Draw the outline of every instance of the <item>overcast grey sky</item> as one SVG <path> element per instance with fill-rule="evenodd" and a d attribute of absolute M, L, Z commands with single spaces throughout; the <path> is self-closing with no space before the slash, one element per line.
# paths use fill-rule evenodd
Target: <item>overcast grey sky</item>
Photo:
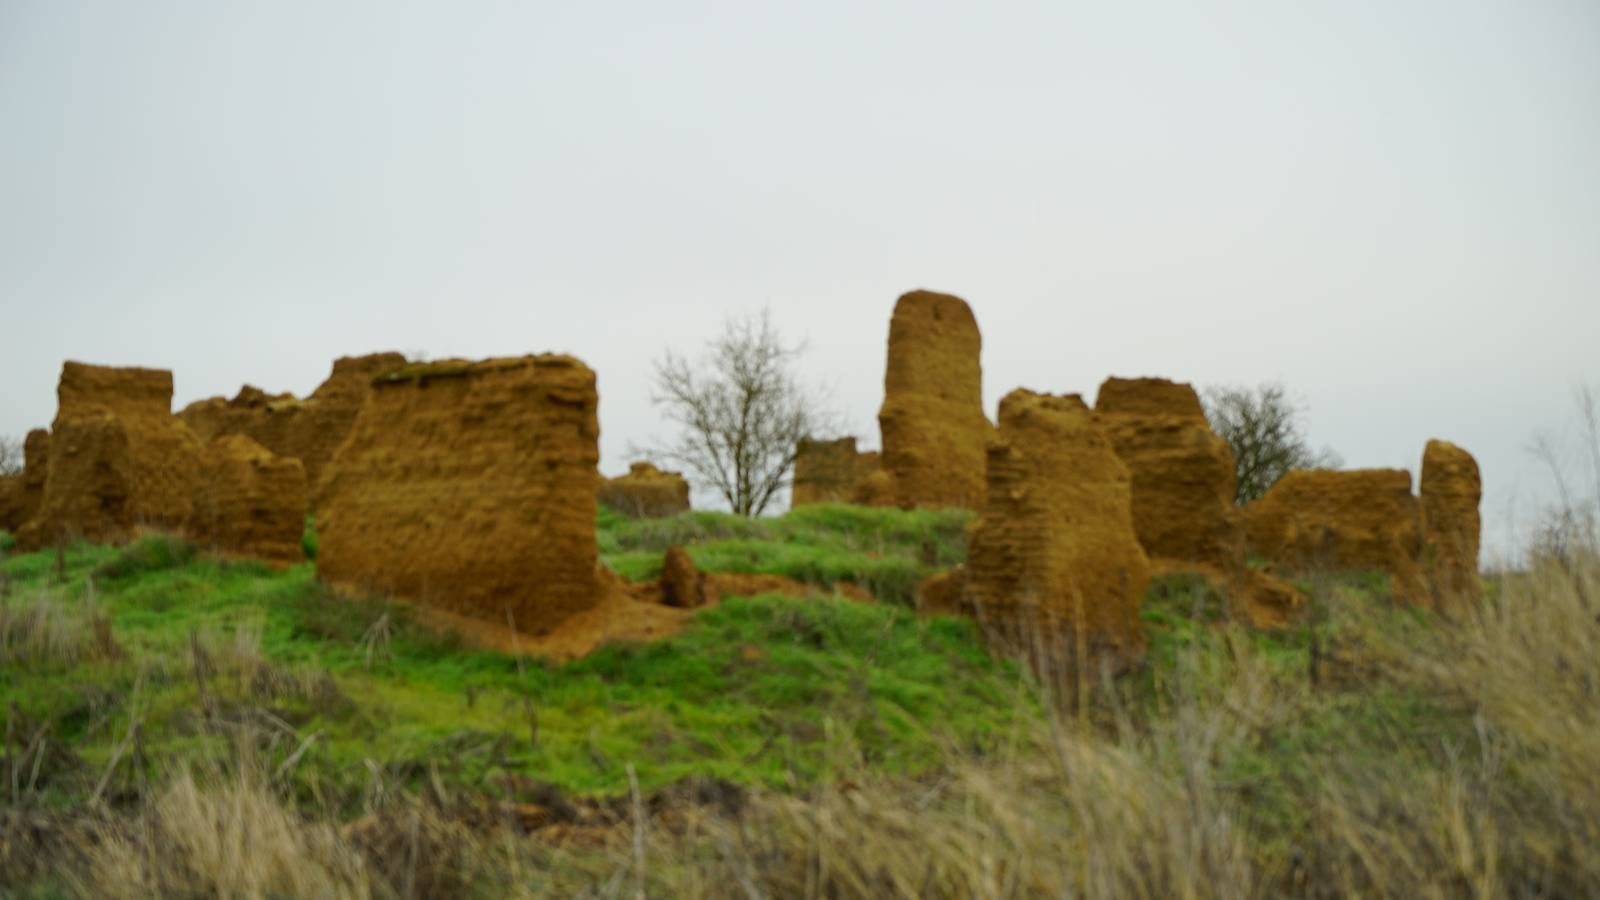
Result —
<path fill-rule="evenodd" d="M 848 421 L 874 444 L 888 316 L 896 295 L 917 286 L 957 293 L 972 303 L 983 331 L 987 405 L 1015 386 L 1091 395 L 1105 375 L 1160 375 L 1198 383 L 1283 381 L 1307 403 L 1313 442 L 1338 449 L 1348 465 L 1417 467 L 1425 440 L 1443 436 L 1475 452 L 1486 474 L 1489 528 L 1503 530 L 1505 509 L 1538 498 L 1545 479 L 1523 450 L 1535 431 L 1571 421 L 1570 387 L 1600 380 L 1600 5 L 1591 0 L 1190 3 L 677 2 L 673 3 L 0 2 L 0 434 L 49 424 L 62 359 L 174 369 L 178 405 L 250 384 L 307 393 L 338 355 L 392 349 L 443 357 L 570 351 L 599 372 L 604 470 L 625 470 L 626 448 L 661 429 L 648 400 L 650 362 L 665 347 L 693 350 L 729 314 L 769 307 L 785 334 L 809 342 L 808 368 L 831 386 Z"/>

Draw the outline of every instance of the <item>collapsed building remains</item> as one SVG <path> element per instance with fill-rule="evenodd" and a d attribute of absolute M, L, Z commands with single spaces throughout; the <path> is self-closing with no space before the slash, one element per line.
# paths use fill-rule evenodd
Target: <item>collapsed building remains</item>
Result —
<path fill-rule="evenodd" d="M 690 486 L 681 473 L 661 470 L 649 462 L 633 462 L 627 475 L 602 480 L 599 491 L 599 502 L 619 513 L 636 518 L 653 518 L 675 515 L 690 510 Z"/>

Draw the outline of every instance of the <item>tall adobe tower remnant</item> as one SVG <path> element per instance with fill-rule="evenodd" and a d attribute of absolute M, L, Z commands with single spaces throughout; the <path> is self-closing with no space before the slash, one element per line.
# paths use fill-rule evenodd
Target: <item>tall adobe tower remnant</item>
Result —
<path fill-rule="evenodd" d="M 548 634 L 570 616 L 595 606 L 599 595 L 595 517 L 599 482 L 596 378 L 590 369 L 571 356 L 541 355 L 471 362 L 458 360 L 408 366 L 377 377 L 347 439 L 325 471 L 319 508 L 318 575 L 334 583 L 395 595 L 500 624 L 512 620 L 519 631 Z"/>
<path fill-rule="evenodd" d="M 1430 440 L 1425 447 L 1419 482 L 1419 493 L 1422 510 L 1424 558 L 1427 564 L 1434 607 L 1447 609 L 1479 598 L 1478 562 L 1481 534 L 1480 505 L 1482 490 L 1478 465 L 1470 453 L 1454 444 L 1440 440 Z"/>
<path fill-rule="evenodd" d="M 984 497 L 985 446 L 994 430 L 982 411 L 981 336 L 970 306 L 959 297 L 920 290 L 899 297 L 890 323 L 884 400 L 878 416 L 882 435 L 882 470 L 894 502 L 903 507 L 979 507 Z"/>

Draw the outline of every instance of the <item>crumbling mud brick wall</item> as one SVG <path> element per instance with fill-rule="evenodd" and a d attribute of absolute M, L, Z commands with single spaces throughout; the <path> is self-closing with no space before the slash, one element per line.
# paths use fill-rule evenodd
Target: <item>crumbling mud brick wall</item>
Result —
<path fill-rule="evenodd" d="M 1248 547 L 1285 573 L 1364 569 L 1388 573 L 1395 597 L 1409 603 L 1428 603 L 1419 562 L 1422 542 L 1420 508 L 1411 491 L 1411 473 L 1402 469 L 1370 469 L 1362 470 L 1298 470 L 1289 472 L 1259 499 L 1243 509 Z"/>
<path fill-rule="evenodd" d="M 313 500 L 324 468 L 344 441 L 369 394 L 373 379 L 407 365 L 403 354 L 388 352 L 336 359 L 329 377 L 308 397 L 302 400 L 290 394 L 271 395 L 247 384 L 232 401 L 217 397 L 191 404 L 178 414 L 204 442 L 223 434 L 246 434 L 276 455 L 301 460 Z"/>
<path fill-rule="evenodd" d="M 194 495 L 201 478 L 201 446 L 191 431 L 171 413 L 172 375 L 168 370 L 95 366 L 70 361 L 64 364 L 58 388 L 58 410 L 48 448 L 49 459 L 38 513 L 25 529 L 30 543 L 41 545 L 74 535 L 102 540 L 123 540 L 135 526 L 180 530 L 191 516 Z"/>
<path fill-rule="evenodd" d="M 23 474 L 20 515 L 21 522 L 25 522 L 34 515 L 42 501 L 48 473 L 51 433 L 46 429 L 33 429 L 28 432 L 24 442 L 24 452 L 25 466 Z"/>
<path fill-rule="evenodd" d="M 496 623 L 514 622 L 518 630 L 543 635 L 597 602 L 595 514 L 599 481 L 596 379 L 593 372 L 573 357 L 545 355 L 470 362 L 452 361 L 409 366 L 380 377 L 324 477 L 319 512 L 318 575 L 332 583 L 404 597 Z"/>
<path fill-rule="evenodd" d="M 690 486 L 681 473 L 661 470 L 649 462 L 633 462 L 627 475 L 602 480 L 599 496 L 600 502 L 618 513 L 637 518 L 651 518 L 675 515 L 690 510 Z"/>
<path fill-rule="evenodd" d="M 1096 415 L 1115 451 L 1131 471 L 1134 526 L 1149 556 L 1200 563 L 1228 570 L 1243 562 L 1243 532 L 1234 501 L 1235 479 L 1234 455 L 1226 441 L 1211 430 L 1196 392 L 1190 385 L 1157 378 L 1110 378 L 1101 385 L 1095 404 Z"/>
<path fill-rule="evenodd" d="M 12 476 L 0 476 L 0 530 L 15 533 L 34 516 L 42 499 L 48 464 L 49 432 L 44 429 L 32 429 L 24 439 L 24 466 L 22 471 Z"/>
<path fill-rule="evenodd" d="M 57 416 L 51 436 L 44 490 L 34 515 L 18 532 L 18 544 L 25 550 L 35 550 L 52 545 L 59 541 L 78 538 L 107 543 L 123 542 L 131 536 L 136 520 L 133 510 L 135 475 L 128 430 L 118 417 L 105 411 L 90 411 Z"/>
<path fill-rule="evenodd" d="M 882 440 L 882 468 L 889 478 L 896 503 L 903 507 L 960 507 L 974 509 L 983 504 L 985 445 L 994 431 L 982 408 L 981 336 L 970 306 L 958 297 L 926 291 L 915 291 L 898 298 L 890 324 L 884 398 L 879 417 Z"/>
<path fill-rule="evenodd" d="M 186 531 L 191 538 L 229 554 L 245 556 L 275 563 L 293 563 L 304 559 L 301 541 L 305 521 L 306 484 L 303 466 L 298 459 L 276 456 L 247 435 L 231 434 L 214 438 L 205 448 L 203 482 L 194 504 L 194 514 Z"/>
<path fill-rule="evenodd" d="M 1038 652 L 1070 663 L 1067 670 L 1098 671 L 1102 663 L 1117 671 L 1142 657 L 1145 643 L 1137 612 L 1150 577 L 1150 564 L 1134 530 L 1130 474 L 1079 395 L 1054 396 L 1018 389 L 1001 402 L 997 437 L 988 448 L 986 501 L 970 536 L 969 558 L 964 572 L 965 604 L 973 608 L 989 637 L 1026 654 Z M 950 599 L 948 589 L 928 590 L 942 608 L 963 605 Z"/>
<path fill-rule="evenodd" d="M 796 449 L 791 506 L 796 507 L 810 504 L 853 502 L 863 482 L 880 469 L 880 453 L 857 451 L 857 438 L 845 437 L 834 440 L 801 439 Z"/>
<path fill-rule="evenodd" d="M 16 531 L 27 518 L 21 514 L 23 487 L 23 477 L 21 472 L 9 475 L 0 475 L 0 531 L 11 533 Z"/>
<path fill-rule="evenodd" d="M 1436 608 L 1449 609 L 1476 601 L 1481 595 L 1478 566 L 1481 535 L 1480 505 L 1482 490 L 1479 468 L 1473 456 L 1464 449 L 1443 440 L 1430 440 L 1425 447 L 1419 482 L 1419 492 L 1422 511 L 1424 556 L 1432 599 Z"/>

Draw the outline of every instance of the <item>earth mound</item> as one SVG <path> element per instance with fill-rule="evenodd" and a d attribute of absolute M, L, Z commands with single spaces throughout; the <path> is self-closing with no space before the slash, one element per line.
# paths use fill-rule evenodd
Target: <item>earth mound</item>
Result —
<path fill-rule="evenodd" d="M 1030 657 L 1037 667 L 1065 674 L 1107 666 L 1116 671 L 1142 658 L 1145 643 L 1137 612 L 1150 577 L 1150 564 L 1134 530 L 1130 474 L 1079 395 L 1054 396 L 1018 389 L 1001 402 L 998 435 L 988 448 L 987 500 L 972 531 L 964 592 L 990 639 Z M 948 590 L 930 588 L 925 594 L 945 596 Z"/>
<path fill-rule="evenodd" d="M 515 622 L 515 628 L 535 635 L 549 633 L 571 617 L 596 606 L 599 596 L 595 518 L 599 477 L 596 379 L 591 369 L 570 356 L 544 355 L 406 366 L 376 378 L 347 438 L 324 475 L 319 513 L 318 575 L 331 582 L 394 595 L 494 623 Z"/>
<path fill-rule="evenodd" d="M 845 437 L 834 440 L 803 439 L 798 443 L 795 457 L 791 507 L 822 503 L 851 502 L 864 481 L 879 470 L 881 456 L 876 452 L 861 452 L 857 450 L 857 438 Z"/>
<path fill-rule="evenodd" d="M 675 515 L 690 510 L 690 486 L 681 473 L 661 470 L 649 462 L 633 462 L 627 475 L 602 480 L 599 492 L 599 501 L 619 513 L 636 518 L 651 518 Z"/>
<path fill-rule="evenodd" d="M 300 460 L 276 456 L 247 435 L 235 434 L 214 438 L 205 449 L 205 481 L 195 500 L 195 512 L 187 531 L 191 537 L 222 551 L 276 563 L 295 563 L 304 558 L 300 540 L 304 527 L 306 503 L 305 475 Z"/>
<path fill-rule="evenodd" d="M 1331 569 L 1370 569 L 1388 574 L 1395 597 L 1411 603 L 1427 602 L 1419 560 L 1422 542 L 1420 509 L 1412 493 L 1410 472 L 1402 469 L 1369 469 L 1365 470 L 1297 470 L 1289 472 L 1261 498 L 1243 509 L 1249 547 L 1275 565 L 1291 573 Z"/>
<path fill-rule="evenodd" d="M 1480 503 L 1482 494 L 1481 479 L 1477 463 L 1469 452 L 1451 443 L 1437 439 L 1428 441 L 1423 455 L 1419 485 L 1425 553 L 1432 596 L 1436 608 L 1448 608 L 1479 599 L 1478 563 L 1481 535 Z"/>
<path fill-rule="evenodd" d="M 661 601 L 666 606 L 691 609 L 706 605 L 708 601 L 706 576 L 699 571 L 688 554 L 681 546 L 673 545 L 666 552 L 660 577 Z"/>
<path fill-rule="evenodd" d="M 892 483 L 893 502 L 902 507 L 948 507 L 979 508 L 984 498 L 985 447 L 994 430 L 982 411 L 981 336 L 970 306 L 956 296 L 917 290 L 899 297 L 890 323 L 884 399 L 879 415 L 882 443 L 881 467 Z"/>
<path fill-rule="evenodd" d="M 1095 405 L 1096 416 L 1119 457 L 1131 471 L 1134 526 L 1148 555 L 1230 568 L 1242 563 L 1243 535 L 1234 501 L 1235 471 L 1233 454 L 1226 441 L 1211 430 L 1193 386 L 1157 378 L 1122 379 L 1113 377 L 1102 383 Z"/>

